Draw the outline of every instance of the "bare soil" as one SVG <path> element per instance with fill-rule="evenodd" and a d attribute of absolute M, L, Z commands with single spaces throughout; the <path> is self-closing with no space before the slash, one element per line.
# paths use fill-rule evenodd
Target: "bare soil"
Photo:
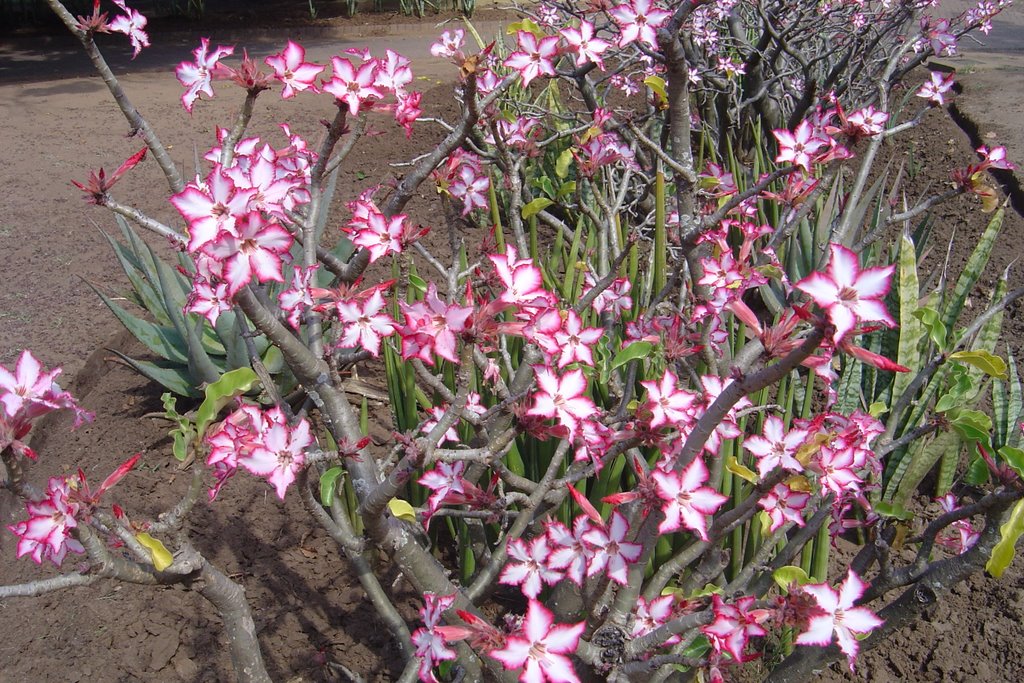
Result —
<path fill-rule="evenodd" d="M 105 211 L 86 205 L 69 179 L 83 180 L 91 168 L 114 168 L 143 144 L 130 136 L 104 85 L 83 67 L 75 44 L 60 34 L 37 34 L 0 41 L 0 187 L 0 249 L 4 287 L 0 288 L 0 362 L 10 364 L 25 347 L 33 350 L 48 366 L 63 365 L 69 387 L 98 418 L 73 434 L 64 420 L 52 420 L 32 441 L 42 455 L 31 471 L 36 481 L 82 467 L 90 478 L 98 481 L 132 453 L 142 452 L 141 466 L 117 486 L 115 496 L 126 510 L 149 516 L 174 503 L 189 479 L 172 458 L 166 424 L 144 416 L 160 409 L 160 389 L 112 360 L 111 349 L 139 352 L 84 281 L 115 293 L 128 286 L 100 232 L 114 228 Z M 293 495 L 282 504 L 263 483 L 241 475 L 230 482 L 213 505 L 201 505 L 193 524 L 193 542 L 246 589 L 273 679 L 344 680 L 327 662 L 338 662 L 374 681 L 396 679 L 396 651 L 330 539 L 308 518 Z M 0 681 L 220 681 L 233 679 L 218 620 L 201 597 L 188 591 L 107 584 L 95 588 L 0 602 L 4 636 L 0 645 Z M 1008 681 L 1024 679 L 1024 571 L 1018 561 L 999 582 L 980 576 L 944 597 L 925 618 L 859 660 L 859 677 L 873 681 Z M 194 150 L 210 146 L 216 124 L 226 122 L 240 98 L 232 88 L 221 84 L 217 100 L 199 103 L 191 119 L 181 108 L 172 66 L 188 56 L 198 34 L 194 27 L 173 26 L 133 63 L 123 55 L 113 60 L 128 92 L 187 169 Z M 420 73 L 426 111 L 452 110 L 452 67 L 431 59 L 425 51 L 435 33 L 435 18 L 411 24 L 363 14 L 362 24 L 334 20 L 293 25 L 292 31 L 306 34 L 310 58 L 321 61 L 345 46 L 368 45 L 377 53 L 389 46 L 413 57 Z M 950 169 L 973 158 L 963 134 L 937 111 L 906 148 L 892 151 L 913 161 L 917 191 L 945 184 Z M 343 200 L 392 173 L 384 161 L 407 158 L 430 145 L 431 132 L 414 135 L 411 144 L 382 116 L 376 127 L 385 132 L 358 146 L 339 183 Z M 941 268 L 945 242 L 954 234 L 951 267 L 956 272 L 974 246 L 986 219 L 972 200 L 964 197 L 935 211 L 935 242 L 924 271 Z M 255 131 L 273 136 L 273 121 L 284 120 L 313 140 L 321 118 L 331 115 L 327 96 L 318 107 L 268 96 L 258 102 Z M 124 178 L 114 194 L 165 220 L 172 220 L 159 170 L 149 161 Z M 213 42 L 237 42 L 259 56 L 280 50 L 289 32 L 279 26 L 249 31 L 221 24 L 212 33 Z M 0 529 L 0 586 L 53 575 L 53 568 L 14 559 L 14 536 Z M 1024 221 L 1010 213 L 985 286 L 1021 254 Z M 1020 128 L 1003 110 L 973 103 L 971 113 L 995 122 L 991 130 Z M 1006 318 L 1006 336 L 1020 359 L 1024 317 L 1016 306 Z M 8 494 L 0 491 L 0 524 L 11 524 L 25 513 Z M 395 584 L 401 609 L 410 617 L 418 605 L 399 579 Z M 835 666 L 823 676 L 828 682 L 849 679 Z M 1024 148 L 1011 149 L 1011 159 L 1024 160 Z M 497 22 L 487 19 L 485 31 L 497 30 Z"/>

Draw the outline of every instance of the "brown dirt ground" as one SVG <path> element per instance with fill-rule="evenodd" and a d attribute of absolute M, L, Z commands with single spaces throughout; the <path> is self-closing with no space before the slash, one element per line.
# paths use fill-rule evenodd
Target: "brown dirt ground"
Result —
<path fill-rule="evenodd" d="M 165 424 L 142 416 L 159 409 L 159 390 L 112 360 L 107 348 L 132 349 L 120 327 L 82 280 L 115 292 L 127 286 L 99 231 L 113 226 L 103 211 L 87 206 L 67 179 L 84 179 L 92 167 L 113 168 L 142 145 L 129 137 L 102 83 L 79 68 L 75 45 L 61 36 L 0 42 L 0 152 L 0 183 L 9 189 L 0 200 L 0 239 L 5 287 L 0 290 L 0 362 L 10 365 L 22 348 L 31 348 L 48 365 L 61 365 L 84 406 L 97 414 L 96 422 L 70 434 L 64 420 L 55 420 L 33 440 L 43 455 L 31 471 L 37 481 L 82 466 L 90 478 L 100 479 L 133 452 L 142 452 L 142 466 L 117 486 L 116 498 L 128 510 L 151 515 L 173 502 L 188 482 L 172 460 Z M 329 538 L 302 512 L 294 495 L 281 504 L 265 485 L 241 475 L 228 484 L 215 504 L 201 507 L 193 523 L 195 544 L 247 589 L 272 677 L 340 680 L 323 662 L 335 660 L 373 680 L 394 680 L 394 649 Z M 99 588 L 0 602 L 5 628 L 0 650 L 0 681 L 216 681 L 233 679 L 218 621 L 198 595 L 185 591 L 105 584 Z M 872 681 L 962 681 L 1021 680 L 1024 665 L 1024 573 L 1019 562 L 999 581 L 978 577 L 942 600 L 926 617 L 859 661 L 859 676 Z M 217 122 L 225 121 L 238 100 L 232 89 L 222 85 L 217 100 L 199 103 L 191 120 L 179 107 L 180 88 L 170 70 L 195 42 L 195 29 L 179 26 L 153 41 L 171 46 L 139 64 L 115 60 L 128 92 L 188 168 L 194 147 L 206 149 Z M 301 24 L 314 59 L 322 60 L 340 47 L 368 44 L 378 53 L 386 46 L 423 57 L 436 21 L 351 24 Z M 947 170 L 973 157 L 962 135 L 945 117 L 936 114 L 914 135 L 913 158 L 921 167 L 916 189 L 944 182 Z M 381 118 L 383 134 L 358 146 L 340 182 L 342 200 L 389 174 L 386 159 L 407 158 L 431 136 L 415 134 L 411 145 Z M 936 245 L 942 245 L 955 228 L 954 272 L 969 252 L 985 220 L 970 199 L 962 199 L 936 210 Z M 255 130 L 267 133 L 275 120 L 286 120 L 311 137 L 328 110 L 269 97 L 259 100 Z M 157 168 L 149 161 L 123 179 L 115 194 L 138 201 L 140 208 L 171 220 Z M 53 575 L 52 568 L 14 560 L 14 537 L 0 529 L 0 585 Z M 446 65 L 428 61 L 424 72 L 425 111 L 452 110 L 451 73 Z M 986 275 L 985 287 L 1020 254 L 1024 221 L 1010 214 L 1003 243 Z M 261 56 L 278 50 L 287 34 L 279 29 L 259 29 L 244 43 Z M 1007 335 L 1020 359 L 1024 319 L 1015 308 L 1007 318 Z M 22 507 L 0 492 L 0 524 L 22 518 Z M 415 596 L 399 593 L 400 606 L 410 616 L 417 605 Z M 837 666 L 824 674 L 827 681 L 849 680 Z M 937 248 L 924 268 L 939 268 L 943 249 Z M 230 27 L 233 34 L 220 42 L 242 38 L 238 27 Z M 1024 160 L 1024 149 L 1011 150 L 1011 158 Z"/>

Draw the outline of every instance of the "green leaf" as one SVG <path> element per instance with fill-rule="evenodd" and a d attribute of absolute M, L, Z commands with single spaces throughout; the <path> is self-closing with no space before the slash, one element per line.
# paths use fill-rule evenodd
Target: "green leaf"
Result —
<path fill-rule="evenodd" d="M 158 325 L 133 316 L 91 284 L 89 285 L 124 326 L 142 343 L 153 353 L 165 359 L 184 365 L 188 360 L 186 342 L 175 329 Z"/>
<path fill-rule="evenodd" d="M 958 351 L 949 355 L 950 359 L 966 363 L 976 368 L 993 377 L 1003 380 L 1008 379 L 1008 368 L 1006 363 L 1002 358 L 984 350 Z"/>
<path fill-rule="evenodd" d="M 196 421 L 197 439 L 202 439 L 208 426 L 215 420 L 221 409 L 236 397 L 250 390 L 258 380 L 256 373 L 249 367 L 242 367 L 225 373 L 216 381 L 206 386 L 205 393 L 205 399 L 199 407 L 196 414 Z"/>
<path fill-rule="evenodd" d="M 803 585 L 809 584 L 813 581 L 801 567 L 789 565 L 775 570 L 772 574 L 772 578 L 781 589 L 787 592 L 792 584 Z"/>
<path fill-rule="evenodd" d="M 959 450 L 961 444 L 956 432 L 941 432 L 935 439 L 930 441 L 922 440 L 915 442 L 905 458 L 910 457 L 909 464 L 898 480 L 898 486 L 893 501 L 898 507 L 905 507 L 923 480 L 944 454 L 951 449 Z"/>
<path fill-rule="evenodd" d="M 554 201 L 546 197 L 540 197 L 531 201 L 522 207 L 522 219 L 528 219 L 538 214 L 538 213 L 554 203 Z"/>
<path fill-rule="evenodd" d="M 1024 531 L 1024 500 L 1019 500 L 1014 507 L 1009 519 L 1000 527 L 1001 539 L 993 549 L 991 556 L 986 565 L 986 571 L 998 579 L 1010 565 L 1015 555 L 1015 544 Z"/>
<path fill-rule="evenodd" d="M 872 506 L 873 511 L 882 517 L 893 518 L 900 520 L 907 521 L 912 519 L 914 515 L 899 504 L 879 501 Z"/>
<path fill-rule="evenodd" d="M 979 456 L 975 456 L 969 464 L 965 476 L 965 482 L 970 485 L 975 486 L 980 486 L 986 484 L 989 479 L 989 470 L 986 462 Z"/>
<path fill-rule="evenodd" d="M 888 412 L 889 408 L 888 404 L 882 401 L 875 401 L 868 408 L 869 415 L 876 418 Z M 898 373 L 901 374 L 908 374 L 906 373 Z"/>
<path fill-rule="evenodd" d="M 912 315 L 920 320 L 927 330 L 931 339 L 937 348 L 941 349 L 945 348 L 947 333 L 947 329 L 940 319 L 937 311 L 930 307 L 923 307 L 914 311 Z"/>
<path fill-rule="evenodd" d="M 320 496 L 321 503 L 325 506 L 329 507 L 334 499 L 337 489 L 337 485 L 340 477 L 342 477 L 344 471 L 339 465 L 328 469 L 321 475 L 319 480 Z"/>
<path fill-rule="evenodd" d="M 645 358 L 650 355 L 655 347 L 653 343 L 645 341 L 638 341 L 630 344 L 619 351 L 615 356 L 612 362 L 612 369 L 616 369 L 633 360 Z"/>
<path fill-rule="evenodd" d="M 921 319 L 914 315 L 919 306 L 920 288 L 917 267 L 916 249 L 913 241 L 908 233 L 904 233 L 901 240 L 899 257 L 898 286 L 897 290 L 899 297 L 899 338 L 897 356 L 897 363 L 913 370 L 908 373 L 895 373 L 893 388 L 891 396 L 894 402 L 900 398 L 910 384 L 916 371 L 922 366 L 920 345 L 926 331 Z"/>
<path fill-rule="evenodd" d="M 711 644 L 707 636 L 702 633 L 695 638 L 689 646 L 685 648 L 682 654 L 685 657 L 691 659 L 699 659 L 705 655 L 711 648 Z"/>
<path fill-rule="evenodd" d="M 577 184 L 576 181 L 566 181 L 560 185 L 555 196 L 560 199 L 572 194 L 576 191 Z"/>
<path fill-rule="evenodd" d="M 1022 437 L 1022 431 L 1017 427 L 1024 413 L 1024 390 L 1020 381 L 1014 356 L 1008 350 L 1009 366 L 1009 395 L 1006 413 L 1007 421 L 1005 428 L 1006 432 L 1006 445 L 1015 446 L 1020 444 Z"/>
<path fill-rule="evenodd" d="M 144 532 L 136 535 L 138 542 L 150 552 L 150 556 L 154 567 L 157 571 L 162 571 L 168 568 L 173 562 L 173 556 L 167 549 L 161 541 Z"/>
<path fill-rule="evenodd" d="M 172 438 L 172 453 L 177 460 L 184 461 L 188 455 L 188 446 L 194 438 L 195 432 L 192 422 L 186 417 L 179 414 L 176 409 L 176 399 L 171 392 L 166 392 L 161 397 L 165 412 L 165 418 L 177 424 L 176 428 L 172 429 L 169 433 Z"/>
<path fill-rule="evenodd" d="M 411 286 L 417 291 L 421 294 L 425 294 L 427 290 L 427 284 L 425 280 L 419 276 L 410 274 L 408 279 Z"/>
<path fill-rule="evenodd" d="M 992 419 L 984 413 L 973 410 L 963 410 L 951 421 L 951 425 L 954 429 L 966 442 L 979 442 L 990 448 L 989 442 L 992 425 Z"/>
<path fill-rule="evenodd" d="M 723 589 L 715 584 L 711 583 L 706 583 L 704 587 L 696 590 L 690 594 L 689 598 L 693 599 L 705 597 L 708 597 L 715 594 L 723 594 Z"/>
<path fill-rule="evenodd" d="M 998 450 L 1000 456 L 1019 476 L 1024 477 L 1024 450 L 1014 447 L 1008 446 L 1004 446 Z"/>
<path fill-rule="evenodd" d="M 158 383 L 175 394 L 196 398 L 201 395 L 194 385 L 188 369 L 177 363 L 166 361 L 153 362 L 133 359 L 116 350 L 112 351 L 135 370 L 146 377 Z"/>
<path fill-rule="evenodd" d="M 1005 210 L 1001 207 L 992 218 L 971 255 L 955 285 L 952 295 L 944 307 L 942 314 L 942 322 L 946 329 L 951 329 L 956 322 L 970 293 L 977 283 L 988 262 L 1002 226 Z"/>

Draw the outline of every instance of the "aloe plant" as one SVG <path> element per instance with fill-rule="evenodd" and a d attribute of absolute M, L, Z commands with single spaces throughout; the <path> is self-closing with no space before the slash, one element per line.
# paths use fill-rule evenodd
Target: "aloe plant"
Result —
<path fill-rule="evenodd" d="M 176 394 L 193 398 L 201 397 L 201 386 L 213 382 L 230 370 L 250 366 L 250 353 L 245 336 L 240 332 L 237 314 L 230 311 L 222 314 L 215 327 L 204 318 L 183 312 L 191 285 L 185 274 L 195 270 L 185 255 L 179 255 L 176 266 L 169 265 L 140 237 L 122 217 L 115 216 L 123 241 L 111 235 L 106 236 L 132 287 L 125 298 L 150 314 L 149 319 L 135 315 L 96 287 L 90 285 L 116 317 L 155 358 L 151 360 L 137 359 L 115 351 L 132 368 Z M 278 352 L 262 335 L 252 335 L 251 347 L 283 390 L 295 381 L 285 371 Z"/>

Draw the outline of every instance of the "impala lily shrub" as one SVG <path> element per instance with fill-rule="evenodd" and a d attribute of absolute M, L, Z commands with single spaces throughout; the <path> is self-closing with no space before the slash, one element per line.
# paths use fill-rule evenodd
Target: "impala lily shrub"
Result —
<path fill-rule="evenodd" d="M 961 314 L 999 233 L 1000 208 L 953 289 L 924 296 L 917 275 L 920 241 L 914 222 L 943 200 L 977 194 L 981 212 L 999 204 L 984 172 L 1011 166 L 1003 148 L 978 150 L 981 160 L 954 171 L 951 188 L 912 199 L 885 167 L 886 142 L 913 128 L 951 95 L 954 76 L 933 76 L 915 91 L 915 69 L 988 23 L 1007 3 L 984 2 L 951 20 L 931 17 L 932 2 L 901 0 L 819 3 L 633 0 L 617 3 L 542 2 L 490 41 L 470 25 L 441 34 L 430 54 L 451 63 L 458 119 L 425 118 L 409 58 L 351 48 L 320 65 L 292 40 L 261 61 L 208 38 L 176 69 L 186 113 L 240 86 L 245 97 L 235 124 L 220 129 L 189 180 L 135 108 L 124 109 L 169 183 L 167 216 L 148 216 L 113 194 L 115 182 L 143 161 L 144 152 L 80 185 L 88 201 L 171 241 L 180 251 L 179 281 L 134 242 L 118 251 L 155 322 L 129 324 L 149 337 L 165 361 L 213 373 L 183 390 L 202 401 L 183 415 L 165 395 L 176 457 L 191 464 L 194 479 L 172 511 L 146 521 L 99 497 L 136 464 L 132 458 L 92 495 L 82 476 L 52 480 L 43 493 L 27 482 L 25 436 L 38 411 L 64 409 L 86 416 L 26 351 L 14 372 L 0 370 L 5 485 L 25 500 L 29 518 L 12 526 L 21 555 L 50 560 L 69 574 L 0 590 L 0 595 L 31 595 L 104 580 L 195 586 L 223 616 L 239 680 L 269 681 L 251 611 L 239 586 L 188 542 L 189 514 L 197 504 L 224 505 L 218 494 L 241 469 L 266 481 L 278 497 L 299 496 L 309 516 L 295 524 L 321 524 L 350 564 L 402 659 L 401 680 L 661 681 L 683 670 L 717 680 L 767 652 L 773 680 L 799 680 L 828 660 L 855 657 L 916 616 L 922 601 L 983 568 L 999 575 L 1011 561 L 1024 513 L 1021 386 L 1013 359 L 997 354 L 1002 311 L 1024 291 L 999 289 L 983 312 L 960 329 Z M 369 128 L 391 119 L 394 134 L 435 141 L 386 186 L 339 187 L 336 174 Z M 122 31 L 143 49 L 145 19 L 121 3 L 112 23 L 100 9 L 76 21 L 57 0 L 48 0 L 105 75 L 119 102 L 129 101 L 93 42 L 95 32 Z M 279 96 L 291 104 L 334 112 L 319 132 L 279 124 L 286 144 L 247 133 L 257 98 Z M 369 440 L 367 405 L 342 386 L 345 369 L 379 367 L 389 390 L 388 444 Z M 913 506 L 916 488 L 938 462 L 946 486 L 937 518 Z M 419 616 L 400 612 L 383 577 L 394 566 L 423 599 Z M 842 538 L 861 545 L 844 576 L 829 575 L 830 549 Z M 519 596 L 497 617 L 491 595 L 499 589 Z M 913 562 L 900 565 L 892 551 L 904 542 L 917 549 Z M 978 411 L 982 385 L 992 388 L 993 416 Z M 229 363 L 217 366 L 210 329 L 215 329 Z M 63 561 L 68 550 L 84 556 L 73 570 Z M 231 347 L 228 319 L 246 342 Z M 337 192 L 347 211 L 329 214 Z M 960 449 L 976 454 L 960 471 Z"/>

